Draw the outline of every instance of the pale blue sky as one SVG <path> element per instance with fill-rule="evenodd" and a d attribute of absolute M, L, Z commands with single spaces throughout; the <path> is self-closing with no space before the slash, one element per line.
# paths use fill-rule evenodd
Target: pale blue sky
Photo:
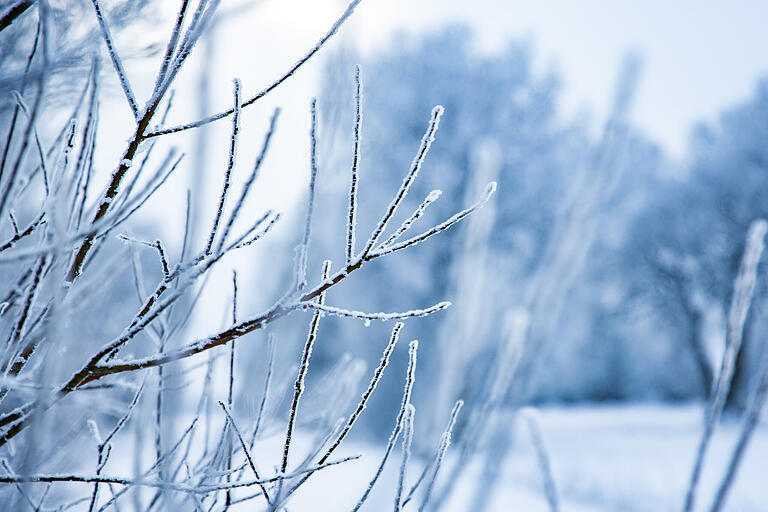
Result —
<path fill-rule="evenodd" d="M 587 105 L 598 117 L 603 114 L 611 95 L 612 85 L 621 55 L 628 50 L 639 50 L 645 58 L 644 74 L 634 110 L 634 119 L 675 156 L 683 154 L 692 122 L 703 119 L 713 119 L 724 107 L 747 98 L 757 77 L 768 73 L 768 29 L 768 2 L 753 0 L 726 2 L 711 0 L 647 0 L 639 2 L 600 0 L 540 0 L 534 1 L 475 0 L 471 2 L 447 0 L 365 0 L 350 27 L 365 49 L 371 50 L 381 46 L 397 27 L 416 32 L 431 30 L 448 21 L 462 20 L 477 28 L 483 47 L 492 48 L 511 38 L 527 38 L 535 45 L 538 66 L 555 66 L 565 77 L 564 105 L 571 114 Z"/>

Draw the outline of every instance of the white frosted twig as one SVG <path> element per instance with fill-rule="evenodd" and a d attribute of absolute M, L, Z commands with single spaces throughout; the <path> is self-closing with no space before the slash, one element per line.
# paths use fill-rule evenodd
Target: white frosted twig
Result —
<path fill-rule="evenodd" d="M 361 0 L 352 0 L 342 14 L 330 28 L 326 34 L 300 59 L 288 69 L 288 71 L 270 85 L 244 102 L 241 106 L 246 107 L 254 103 L 265 96 L 280 85 L 289 78 L 319 50 L 338 30 L 341 26 L 351 15 Z M 205 125 L 233 114 L 234 109 L 229 109 L 200 120 L 164 129 L 156 130 L 147 134 L 147 138 L 181 131 Z"/>
<path fill-rule="evenodd" d="M 417 358 L 418 340 L 412 340 L 409 345 L 409 359 L 404 390 L 400 408 L 396 419 L 395 426 L 390 435 L 384 454 L 375 474 L 369 484 L 361 498 L 351 512 L 357 512 L 367 499 L 380 476 L 404 425 L 403 421 L 409 404 L 414 383 Z"/>
<path fill-rule="evenodd" d="M 17 490 L 27 502 L 33 510 L 37 510 L 37 507 L 29 495 L 24 488 L 19 482 L 13 482 Z M 10 476 L 15 477 L 16 475 L 13 471 L 6 459 L 0 459 L 0 464 Z"/>
<path fill-rule="evenodd" d="M 304 383 L 317 333 L 320 318 L 322 315 L 320 311 L 316 310 L 313 315 L 310 325 L 308 336 L 305 344 L 299 369 L 294 385 L 294 395 L 290 410 L 289 418 L 280 469 L 280 473 L 285 473 L 287 469 L 289 452 L 299 403 L 305 387 Z M 323 262 L 322 279 L 326 279 L 329 274 L 331 262 L 327 260 Z M 326 298 L 324 292 L 318 296 L 318 303 L 322 304 Z"/>
<path fill-rule="evenodd" d="M 134 482 L 138 480 L 143 482 L 145 478 L 153 472 L 176 452 L 185 439 L 190 439 L 197 423 L 199 415 L 196 416 L 182 434 L 175 444 L 153 463 L 153 465 L 142 473 L 139 473 L 138 467 L 135 467 L 138 477 Z M 107 510 L 124 494 L 131 489 L 132 485 L 147 485 L 151 487 L 158 487 L 157 485 L 138 483 L 127 483 L 124 488 L 114 493 L 110 499 L 99 508 L 98 512 L 103 512 Z M 139 459 L 137 457 L 133 462 L 138 463 Z M 104 482 L 107 483 L 118 483 L 116 482 Z"/>
<path fill-rule="evenodd" d="M 449 301 L 444 301 L 427 308 L 421 309 L 410 310 L 402 312 L 387 313 L 381 312 L 369 313 L 353 310 L 349 310 L 332 306 L 310 302 L 302 302 L 297 305 L 304 309 L 316 309 L 324 313 L 336 316 L 356 318 L 366 320 L 378 320 L 382 321 L 399 320 L 415 317 L 424 317 L 441 310 L 445 309 L 451 305 Z"/>
<path fill-rule="evenodd" d="M 167 44 L 165 53 L 157 76 L 153 93 L 153 97 L 158 92 L 165 79 L 169 65 L 170 65 L 178 44 L 182 26 L 189 4 L 189 0 L 182 0 L 181 3 L 175 24 Z"/>
<path fill-rule="evenodd" d="M 417 175 L 422 165 L 432 143 L 435 139 L 435 134 L 438 128 L 440 118 L 444 112 L 444 108 L 438 104 L 432 111 L 427 129 L 423 137 L 418 151 L 411 165 L 411 169 L 404 179 L 398 191 L 381 219 L 373 231 L 362 253 L 362 258 L 365 258 L 372 249 L 385 229 L 400 204 L 407 194 L 410 187 Z"/>
<path fill-rule="evenodd" d="M 94 7 L 101 31 L 107 47 L 108 51 L 121 85 L 133 114 L 135 119 L 139 121 L 140 115 L 139 108 L 132 90 L 126 73 L 121 60 L 115 48 L 109 27 L 104 17 L 98 0 L 91 0 Z"/>
<path fill-rule="evenodd" d="M 391 355 L 397 343 L 400 332 L 404 324 L 398 321 L 393 328 L 390 338 L 383 352 L 379 363 L 373 374 L 368 386 L 362 395 L 354 411 L 351 413 L 344 426 L 334 441 L 319 460 L 319 464 L 323 464 L 340 445 L 347 436 L 358 419 L 367 406 L 369 400 L 377 386 L 382 376 L 385 369 L 388 365 Z M 288 496 L 301 486 L 312 474 L 308 473 L 285 495 Z"/>
<path fill-rule="evenodd" d="M 447 229 L 483 206 L 490 198 L 496 190 L 496 183 L 491 181 L 486 188 L 482 198 L 475 204 L 457 213 L 443 222 L 420 234 L 409 239 L 389 245 L 383 245 L 368 255 L 367 259 L 372 259 L 389 254 L 393 253 L 419 243 L 434 235 Z"/>
<path fill-rule="evenodd" d="M 13 210 L 9 210 L 9 219 L 11 224 L 14 231 L 14 236 L 19 236 L 20 233 L 18 223 Z"/>
<path fill-rule="evenodd" d="M 49 173 L 47 163 L 47 158 L 41 142 L 38 130 L 36 124 L 34 124 L 32 129 L 34 136 L 36 145 L 40 161 L 41 168 L 43 175 L 43 181 L 46 193 L 47 195 L 49 192 Z M 30 123 L 34 123 L 35 121 L 32 117 L 29 109 L 20 93 L 17 91 L 11 91 L 18 105 L 27 118 Z"/>
<path fill-rule="evenodd" d="M 51 9 L 47 2 L 39 2 L 38 15 L 38 31 L 42 54 L 42 67 L 37 79 L 38 91 L 33 104 L 27 125 L 23 133 L 21 146 L 14 163 L 9 172 L 4 169 L 6 155 L 15 128 L 11 127 L 1 162 L 3 166 L 0 170 L 4 175 L 8 175 L 5 186 L 2 190 L 0 197 L 0 218 L 4 215 L 7 205 L 7 201 L 12 198 L 12 192 L 17 183 L 17 177 L 26 153 L 29 142 L 39 114 L 42 110 L 42 104 L 49 77 L 51 61 L 50 56 L 50 31 L 49 22 Z M 36 36 L 35 43 L 35 49 L 30 55 L 28 63 L 32 60 L 39 40 Z"/>
<path fill-rule="evenodd" d="M 256 467 L 247 444 L 245 442 L 240 431 L 233 418 L 227 406 L 221 401 L 217 402 L 224 412 L 229 422 L 236 434 L 240 443 L 249 466 L 254 474 L 256 481 L 263 480 Z M 263 483 L 258 483 L 267 502 L 270 503 L 270 497 Z"/>
<path fill-rule="evenodd" d="M 421 474 L 409 491 L 402 504 L 404 507 L 410 501 L 430 470 L 438 465 L 441 455 L 441 448 L 443 443 L 442 438 L 435 453 L 433 460 L 425 466 Z M 455 425 L 459 414 L 464 404 L 463 400 L 458 400 L 454 405 L 450 414 L 449 420 L 444 433 L 451 434 Z"/>
<path fill-rule="evenodd" d="M 537 457 L 541 473 L 545 495 L 548 503 L 550 512 L 558 512 L 559 508 L 559 500 L 555 480 L 552 472 L 549 453 L 542 435 L 538 411 L 532 408 L 527 407 L 520 409 L 519 413 L 526 422 Z"/>
<path fill-rule="evenodd" d="M 442 193 L 440 190 L 432 190 L 417 208 L 385 242 L 380 246 L 383 247 L 389 246 L 402 236 L 412 225 L 416 221 L 423 215 L 427 207 L 428 207 L 439 198 Z"/>
<path fill-rule="evenodd" d="M 250 487 L 256 485 L 271 483 L 282 480 L 286 480 L 361 458 L 361 453 L 298 470 L 290 474 L 273 476 L 259 480 L 253 480 L 237 482 L 232 482 L 228 484 L 195 486 L 140 478 L 136 479 L 114 476 L 100 476 L 76 474 L 40 474 L 15 476 L 11 475 L 0 475 L 0 483 L 54 483 L 58 482 L 79 483 L 112 483 L 127 486 L 145 486 L 173 490 L 186 493 L 205 494 L 228 489 Z M 108 504 L 115 503 L 111 499 Z M 105 510 L 103 506 L 100 511 Z"/>
<path fill-rule="evenodd" d="M 147 104 L 154 105 L 159 103 L 183 66 L 186 60 L 199 39 L 203 34 L 220 4 L 221 0 L 200 0 L 181 42 L 178 46 L 172 61 L 166 69 L 166 73 L 159 85 L 155 89 L 151 98 Z M 144 138 L 149 138 L 151 135 L 144 134 Z M 229 111 L 234 114 L 234 108 Z"/>
<path fill-rule="evenodd" d="M 752 391 L 750 398 L 743 415 L 743 422 L 739 437 L 733 451 L 726 470 L 710 509 L 710 512 L 718 512 L 723 508 L 729 491 L 734 481 L 742 459 L 752 435 L 759 422 L 761 413 L 768 398 L 768 345 L 763 347 L 763 357 L 757 377 L 758 382 Z"/>
<path fill-rule="evenodd" d="M 764 238 L 768 227 L 768 223 L 761 218 L 752 222 L 749 228 L 743 255 L 737 276 L 734 283 L 734 289 L 729 312 L 726 336 L 726 345 L 722 358 L 720 370 L 714 383 L 706 413 L 703 433 L 698 447 L 690 481 L 686 494 L 683 511 L 690 512 L 694 509 L 696 492 L 708 446 L 729 394 L 736 358 L 742 343 L 744 323 L 752 300 L 756 281 L 757 267 L 764 248 Z"/>
<path fill-rule="evenodd" d="M 311 115 L 310 138 L 310 174 L 309 193 L 303 238 L 300 246 L 298 258 L 298 267 L 297 286 L 298 290 L 302 290 L 306 287 L 307 259 L 309 245 L 314 204 L 316 180 L 318 168 L 317 167 L 317 106 L 316 98 L 313 98 L 310 107 Z"/>
<path fill-rule="evenodd" d="M 350 266 L 353 262 L 355 247 L 355 234 L 357 222 L 356 214 L 357 206 L 358 172 L 359 168 L 362 121 L 362 86 L 360 74 L 360 68 L 358 64 L 355 70 L 355 83 L 356 87 L 355 96 L 355 112 L 354 139 L 353 160 L 351 170 L 347 227 L 346 266 Z"/>
<path fill-rule="evenodd" d="M 394 504 L 394 508 L 395 512 L 400 512 L 405 504 L 401 501 L 405 481 L 407 469 L 411 453 L 411 448 L 413 439 L 415 415 L 415 408 L 412 404 L 408 404 L 404 420 L 405 424 L 404 431 L 404 435 L 402 445 L 402 457 L 398 480 L 398 484 Z"/>
<path fill-rule="evenodd" d="M 398 321 L 393 328 L 390 338 L 383 352 L 379 363 L 373 374 L 368 386 L 362 395 L 355 410 L 349 417 L 342 431 L 320 460 L 322 462 L 328 459 L 346 437 L 354 424 L 367 406 L 368 401 L 377 386 L 390 359 L 399 338 L 399 334 L 404 324 Z"/>
<path fill-rule="evenodd" d="M 280 112 L 278 107 L 272 115 L 269 128 L 265 136 L 259 156 L 257 158 L 251 173 L 243 186 L 241 193 L 222 233 L 222 239 L 226 240 L 233 225 L 238 217 L 257 175 L 269 148 L 270 142 L 275 130 L 278 117 Z"/>
<path fill-rule="evenodd" d="M 233 79 L 234 89 L 233 93 L 234 97 L 234 111 L 232 131 L 229 150 L 228 163 L 224 178 L 224 181 L 217 208 L 213 224 L 206 247 L 205 253 L 210 254 L 217 234 L 229 189 L 231 185 L 231 175 L 235 165 L 237 149 L 237 144 L 240 127 L 241 95 L 241 85 L 239 79 Z M 225 240 L 222 236 L 216 248 L 216 252 L 220 252 Z"/>
<path fill-rule="evenodd" d="M 161 241 L 158 238 L 153 245 L 157 251 L 161 263 L 163 274 L 165 279 L 168 279 L 170 273 L 168 260 L 164 249 Z"/>
<path fill-rule="evenodd" d="M 233 403 L 235 372 L 235 367 L 236 345 L 234 340 L 229 342 L 229 357 L 227 407 L 231 410 Z M 232 323 L 236 324 L 238 320 L 237 310 L 238 300 L 238 291 L 237 272 L 233 268 L 232 275 L 233 294 L 232 303 Z M 233 452 L 231 444 L 227 443 L 227 455 L 226 468 L 228 471 L 232 470 L 232 458 Z M 231 491 L 227 490 L 225 494 L 225 510 L 231 505 L 232 497 Z M 253 462 L 252 461 L 249 453 L 245 452 L 246 447 L 238 430 L 237 433 L 249 463 Z M 228 418 L 231 416 L 228 409 L 223 407 L 222 402 L 219 402 Z M 226 474 L 226 480 L 228 483 L 231 479 L 231 474 Z M 234 426 L 234 422 L 230 417 L 230 423 Z M 265 497 L 268 497 L 268 493 L 264 492 Z"/>
<path fill-rule="evenodd" d="M 145 382 L 143 381 L 131 401 L 125 412 L 118 421 L 109 433 L 99 444 L 99 450 L 100 452 L 122 428 L 128 420 L 132 412 L 135 408 L 144 389 Z"/>
<path fill-rule="evenodd" d="M 447 431 L 442 434 L 434 469 L 427 484 L 426 490 L 421 504 L 419 508 L 419 512 L 423 512 L 430 501 L 433 488 L 438 474 L 443 462 L 448 449 L 451 443 L 451 431 Z"/>
<path fill-rule="evenodd" d="M 250 442 L 250 447 L 252 448 L 257 437 L 262 422 L 267 399 L 269 395 L 274 367 L 275 351 L 275 336 L 273 332 L 268 335 L 267 348 L 267 369 L 262 396 L 256 418 Z"/>
<path fill-rule="evenodd" d="M 266 235 L 281 218 L 281 214 L 277 213 L 272 216 L 272 217 L 267 225 L 257 233 L 246 240 L 245 238 L 253 231 L 266 219 L 268 215 L 266 215 L 258 221 L 244 234 L 227 247 L 224 252 L 240 249 L 248 246 L 254 243 Z M 272 212 L 268 212 L 270 215 Z"/>

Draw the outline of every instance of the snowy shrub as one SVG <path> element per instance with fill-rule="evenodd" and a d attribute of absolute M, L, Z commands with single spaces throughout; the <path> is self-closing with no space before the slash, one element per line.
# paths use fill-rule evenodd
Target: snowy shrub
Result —
<path fill-rule="evenodd" d="M 301 242 L 295 251 L 293 282 L 264 312 L 246 315 L 238 299 L 246 291 L 232 274 L 232 312 L 227 327 L 210 336 L 186 329 L 210 271 L 232 252 L 245 251 L 269 236 L 282 215 L 268 210 L 241 229 L 238 223 L 277 124 L 275 112 L 256 163 L 241 188 L 234 184 L 243 111 L 289 79 L 338 31 L 360 2 L 354 0 L 312 49 L 262 91 L 245 96 L 239 80 L 234 78 L 232 108 L 180 125 L 166 125 L 176 78 L 213 19 L 219 0 L 182 1 L 148 98 L 138 95 L 116 39 L 116 18 L 126 12 L 106 9 L 96 0 L 89 7 L 135 125 L 105 184 L 93 170 L 93 156 L 107 120 L 99 118 L 102 72 L 95 56 L 79 98 L 52 141 L 47 136 L 56 107 L 49 95 L 61 59 L 70 59 L 75 68 L 89 57 L 55 41 L 70 26 L 51 2 L 41 0 L 4 6 L 0 37 L 15 30 L 12 43 L 33 44 L 20 79 L 13 81 L 15 104 L 1 113 L 9 128 L 4 146 L 0 187 L 0 216 L 6 220 L 0 258 L 6 291 L 1 305 L 5 338 L 0 399 L 1 501 L 11 508 L 105 510 L 133 506 L 136 510 L 189 508 L 222 510 L 257 499 L 270 510 L 283 509 L 288 499 L 315 473 L 360 457 L 336 454 L 365 409 L 394 351 L 404 321 L 447 309 L 448 302 L 397 312 L 367 312 L 326 304 L 326 293 L 371 262 L 405 250 L 445 231 L 487 203 L 496 186 L 489 182 L 478 201 L 424 230 L 415 223 L 437 193 L 431 194 L 398 228 L 392 222 L 420 171 L 437 132 L 444 107 L 434 107 L 410 169 L 369 235 L 360 236 L 356 217 L 361 136 L 361 81 L 357 82 L 354 153 L 347 204 L 345 258 L 341 263 L 323 262 L 322 272 L 309 266 L 308 253 L 316 215 L 315 191 L 324 174 L 317 161 L 318 111 L 315 100 L 311 104 L 309 192 Z M 162 150 L 166 135 L 191 130 L 225 118 L 232 121 L 228 155 L 205 241 L 196 248 L 189 229 L 194 206 L 188 198 L 182 247 L 175 251 L 144 226 L 147 239 L 123 233 L 124 226 L 187 162 L 175 149 Z M 305 410 L 306 378 L 321 318 L 331 315 L 362 321 L 398 321 L 361 397 L 349 403 L 349 392 L 321 405 L 323 422 L 312 424 L 318 439 L 299 455 L 295 434 Z M 246 376 L 236 374 L 237 346 L 244 336 L 302 311 L 312 312 L 308 335 L 297 369 L 274 368 L 276 340 L 270 336 L 266 351 L 268 366 L 257 414 L 244 418 L 236 414 L 234 385 Z M 417 345 L 412 340 L 401 405 L 379 470 L 359 496 L 363 505 L 401 435 L 406 441 L 395 507 L 415 498 L 420 484 L 430 489 L 448 446 L 455 413 L 425 477 L 411 487 L 405 479 L 415 414 L 410 398 L 415 380 Z M 203 364 L 207 370 L 196 401 L 170 404 L 173 387 Z M 255 450 L 260 439 L 282 430 L 282 450 L 278 460 L 267 460 Z M 286 419 L 277 384 L 292 382 Z M 225 396 L 218 396 L 214 384 L 227 381 Z M 332 387 L 348 383 L 330 374 Z M 137 309 L 128 298 L 135 294 L 141 299 Z M 227 359 L 223 373 L 215 359 Z M 183 421 L 176 430 L 168 424 Z"/>

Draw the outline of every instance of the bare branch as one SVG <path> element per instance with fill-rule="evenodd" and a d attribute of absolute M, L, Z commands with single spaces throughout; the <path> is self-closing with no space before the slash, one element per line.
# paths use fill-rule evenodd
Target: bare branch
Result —
<path fill-rule="evenodd" d="M 488 201 L 495 191 L 496 187 L 496 183 L 492 182 L 488 184 L 481 200 L 468 208 L 457 213 L 448 219 L 424 232 L 407 240 L 389 245 L 382 245 L 376 250 L 370 253 L 367 257 L 368 260 L 393 253 L 419 243 L 436 234 L 449 228 L 481 207 Z"/>
<path fill-rule="evenodd" d="M 231 185 L 231 175 L 235 165 L 237 149 L 237 144 L 240 127 L 241 85 L 239 79 L 234 79 L 234 113 L 227 168 L 225 172 L 223 185 L 215 215 L 214 221 L 205 250 L 205 254 L 210 254 L 217 234 L 229 189 Z M 219 252 L 226 241 L 222 237 L 217 246 L 216 251 Z"/>
<path fill-rule="evenodd" d="M 109 27 L 100 7 L 98 0 L 91 0 L 94 7 L 101 31 L 104 39 L 111 59 L 127 100 L 135 119 L 138 121 L 140 118 L 139 108 L 137 103 L 122 62 L 116 50 Z"/>
<path fill-rule="evenodd" d="M 360 311 L 349 310 L 321 304 L 308 302 L 303 302 L 298 305 L 305 309 L 315 309 L 327 314 L 344 317 L 349 317 L 367 320 L 377 320 L 381 321 L 400 320 L 415 317 L 423 317 L 444 309 L 450 307 L 451 303 L 447 301 L 444 301 L 427 308 L 390 313 L 379 312 L 373 313 L 368 313 Z"/>
<path fill-rule="evenodd" d="M 352 0 L 342 14 L 331 27 L 327 33 L 319 40 L 313 48 L 293 65 L 288 71 L 266 88 L 242 103 L 242 107 L 246 107 L 254 103 L 265 96 L 284 82 L 289 78 L 317 52 L 338 30 L 341 26 L 351 15 L 361 0 Z M 146 134 L 147 138 L 154 137 L 170 133 L 175 133 L 204 125 L 234 114 L 234 109 L 229 109 L 203 119 L 189 123 L 155 131 Z"/>
<path fill-rule="evenodd" d="M 367 499 L 381 474 L 385 465 L 404 426 L 404 419 L 407 412 L 415 379 L 415 374 L 417 358 L 418 340 L 413 340 L 409 345 L 409 360 L 406 377 L 406 381 L 400 409 L 397 416 L 395 426 L 390 435 L 384 454 L 375 474 L 369 483 L 367 488 L 361 498 L 353 509 L 353 512 L 358 511 Z"/>
<path fill-rule="evenodd" d="M 407 194 L 421 167 L 433 141 L 439 125 L 439 121 L 444 111 L 444 107 L 437 105 L 432 111 L 428 127 L 422 139 L 418 152 L 411 165 L 411 169 L 404 179 L 397 193 L 372 233 L 362 253 L 362 258 L 366 257 L 372 249 L 385 229 L 401 203 Z"/>
<path fill-rule="evenodd" d="M 355 112 L 353 161 L 351 171 L 347 227 L 346 265 L 352 265 L 355 254 L 355 233 L 357 222 L 356 214 L 357 206 L 358 171 L 359 165 L 362 122 L 362 87 L 360 75 L 360 68 L 358 64 L 355 70 L 355 83 L 356 87 L 355 98 Z"/>

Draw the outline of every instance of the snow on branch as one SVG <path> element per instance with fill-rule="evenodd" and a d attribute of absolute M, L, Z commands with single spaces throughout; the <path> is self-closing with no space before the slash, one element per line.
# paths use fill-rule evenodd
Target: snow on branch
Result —
<path fill-rule="evenodd" d="M 416 317 L 423 317 L 447 308 L 452 304 L 448 301 L 444 301 L 427 308 L 389 313 L 380 312 L 368 313 L 365 312 L 340 308 L 317 303 L 305 302 L 299 303 L 298 306 L 304 309 L 316 309 L 324 313 L 335 316 L 356 318 L 368 321 L 375 320 L 386 321 L 395 320 L 399 320 Z"/>
<path fill-rule="evenodd" d="M 468 208 L 457 213 L 443 222 L 420 234 L 404 241 L 387 245 L 383 245 L 368 255 L 367 259 L 372 259 L 389 254 L 393 253 L 419 243 L 436 234 L 447 229 L 483 206 L 490 198 L 496 190 L 496 183 L 492 182 L 487 185 L 482 198 L 476 203 Z"/>
<path fill-rule="evenodd" d="M 357 219 L 356 217 L 357 203 L 358 173 L 360 156 L 360 149 L 362 122 L 362 86 L 360 74 L 360 68 L 358 64 L 355 70 L 355 118 L 353 140 L 353 160 L 351 171 L 347 227 L 346 265 L 352 265 L 354 256 Z"/>
<path fill-rule="evenodd" d="M 439 198 L 442 193 L 440 190 L 432 190 L 417 208 L 401 225 L 380 247 L 385 247 L 392 244 L 404 234 L 412 225 L 416 221 L 423 215 L 428 207 Z"/>
<path fill-rule="evenodd" d="M 239 79 L 233 79 L 234 88 L 233 92 L 234 100 L 234 113 L 228 158 L 228 162 L 224 177 L 224 181 L 220 195 L 212 229 L 211 229 L 205 251 L 206 253 L 210 254 L 213 247 L 214 241 L 217 235 L 231 182 L 231 175 L 235 165 L 236 160 L 238 136 L 240 131 L 241 89 L 241 84 Z M 225 241 L 222 236 L 216 248 L 216 252 L 220 251 Z"/>
<path fill-rule="evenodd" d="M 418 151 L 411 165 L 411 169 L 404 179 L 398 191 L 382 217 L 373 231 L 362 253 L 362 258 L 366 257 L 372 249 L 385 229 L 401 203 L 407 194 L 410 187 L 417 175 L 435 138 L 441 116 L 444 112 L 444 108 L 439 105 L 432 109 L 429 123 L 426 131 L 423 137 Z"/>
<path fill-rule="evenodd" d="M 100 7 L 98 0 L 91 0 L 94 7 L 101 31 L 116 72 L 125 95 L 133 114 L 134 118 L 138 121 L 140 117 L 139 107 L 137 103 L 122 62 L 116 50 L 109 27 Z"/>
<path fill-rule="evenodd" d="M 324 36 L 301 58 L 294 64 L 280 77 L 267 87 L 244 102 L 241 107 L 246 107 L 254 103 L 265 96 L 295 74 L 298 69 L 306 63 L 313 55 L 319 51 L 322 47 L 339 29 L 344 22 L 350 17 L 361 0 L 352 0 L 342 14 L 335 22 Z M 174 133 L 205 125 L 233 114 L 235 109 L 228 109 L 200 120 L 164 129 L 155 130 L 146 134 L 147 138 L 154 137 L 170 133 Z"/>

